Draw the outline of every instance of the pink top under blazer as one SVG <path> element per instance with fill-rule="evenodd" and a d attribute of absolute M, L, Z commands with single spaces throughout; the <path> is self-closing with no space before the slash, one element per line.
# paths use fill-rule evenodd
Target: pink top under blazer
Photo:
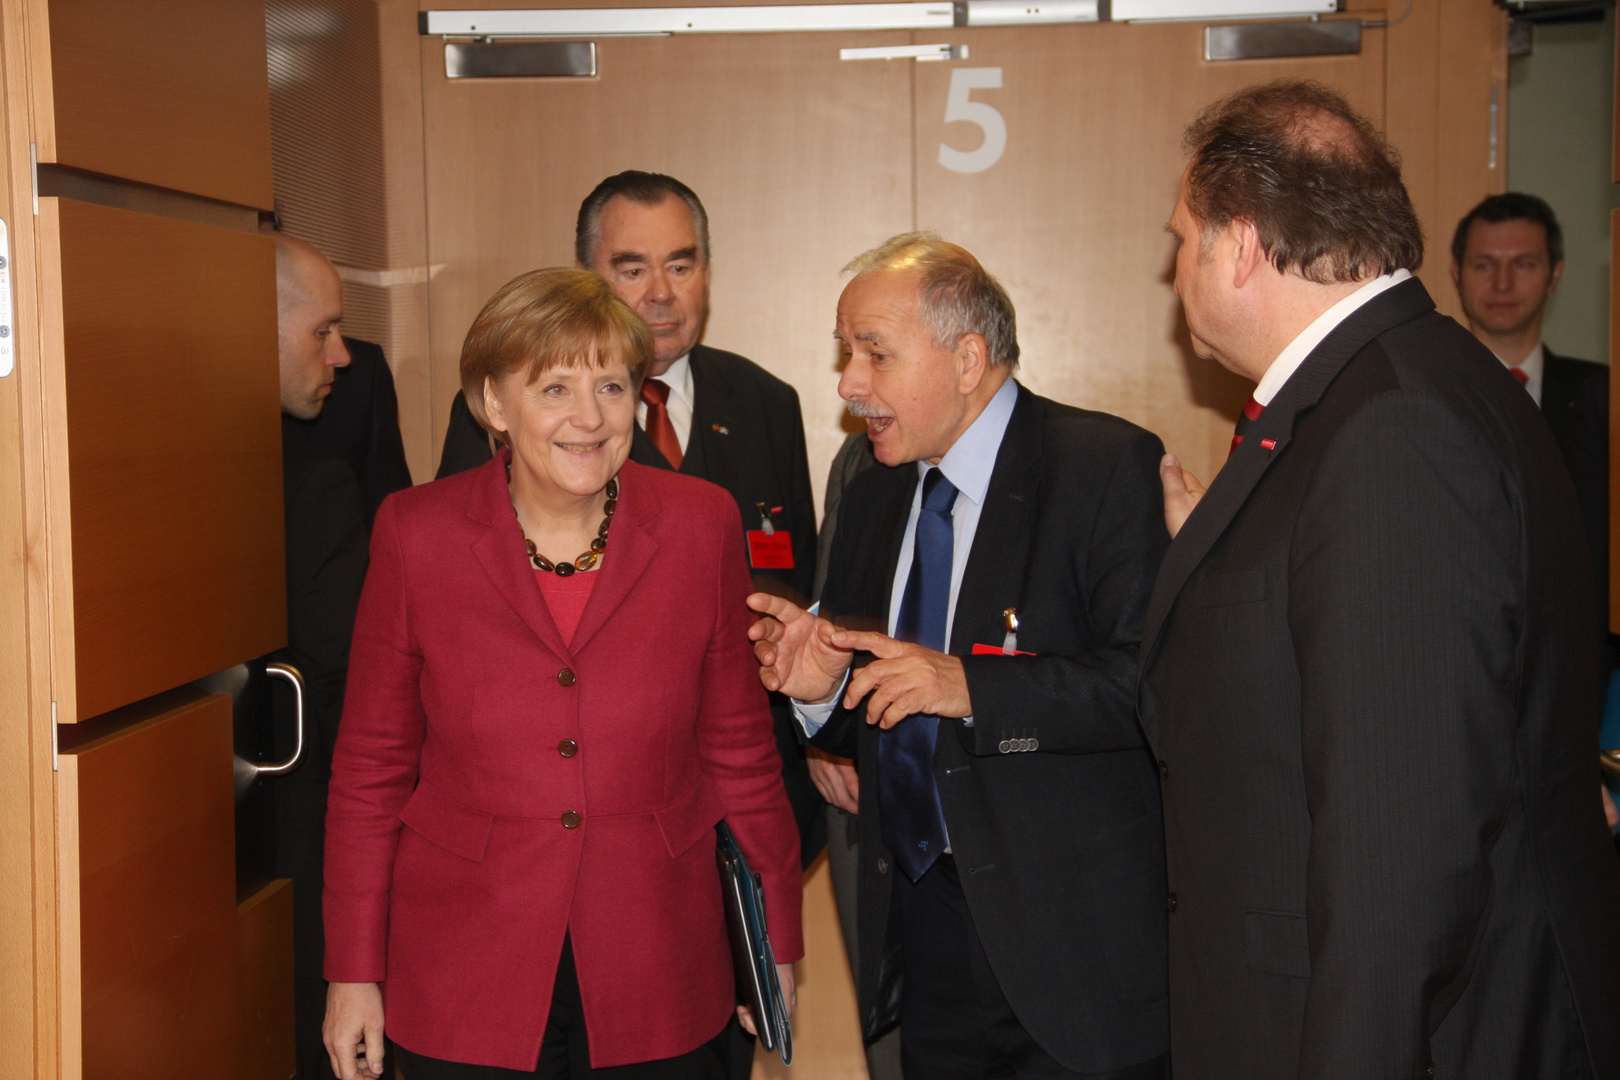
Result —
<path fill-rule="evenodd" d="M 723 489 L 699 479 L 626 462 L 605 560 L 571 643 L 565 645 L 546 609 L 527 558 L 506 483 L 505 450 L 486 466 L 391 496 L 375 518 L 369 570 L 354 631 L 346 703 L 332 768 L 325 854 L 326 978 L 383 984 L 388 1034 L 414 1052 L 442 1059 L 528 1071 L 536 1066 L 565 931 L 572 937 L 594 1068 L 689 1053 L 722 1030 L 736 1002 L 714 850 L 713 826 L 724 817 L 764 884 L 770 930 L 779 963 L 802 956 L 798 835 L 782 785 L 769 708 L 748 639 L 750 583 L 736 503 Z"/>

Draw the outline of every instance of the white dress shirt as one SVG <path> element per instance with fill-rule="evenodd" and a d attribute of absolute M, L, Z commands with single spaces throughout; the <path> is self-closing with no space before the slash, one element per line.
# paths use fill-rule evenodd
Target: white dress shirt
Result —
<path fill-rule="evenodd" d="M 1539 407 L 1541 405 L 1544 381 L 1545 351 L 1543 342 L 1538 340 L 1535 346 L 1518 366 L 1526 377 L 1524 387 Z M 1511 370 L 1514 365 L 1503 364 Z"/>
<path fill-rule="evenodd" d="M 952 513 L 953 546 L 946 630 L 947 650 L 954 622 L 958 595 L 997 456 L 1017 398 L 1017 382 L 1010 377 L 991 399 L 984 410 L 948 450 L 937 467 L 958 490 Z M 915 534 L 922 501 L 922 479 L 933 466 L 922 460 L 916 463 L 919 476 L 892 583 L 888 620 L 888 634 L 894 634 L 915 553 Z M 823 726 L 840 700 L 836 694 L 830 702 L 817 705 L 793 701 L 794 711 L 808 738 Z M 971 716 L 963 720 L 971 725 Z"/>
<path fill-rule="evenodd" d="M 655 378 L 671 388 L 665 408 L 684 455 L 689 444 L 695 401 L 689 353 L 673 362 L 665 374 Z M 647 405 L 638 399 L 636 410 L 637 421 L 645 430 Z"/>
<path fill-rule="evenodd" d="M 1285 383 L 1323 339 L 1359 308 L 1386 290 L 1412 277 L 1410 270 L 1400 269 L 1393 273 L 1377 277 L 1342 299 L 1317 318 L 1282 351 L 1267 370 L 1254 391 L 1252 398 L 1262 406 L 1268 406 Z"/>

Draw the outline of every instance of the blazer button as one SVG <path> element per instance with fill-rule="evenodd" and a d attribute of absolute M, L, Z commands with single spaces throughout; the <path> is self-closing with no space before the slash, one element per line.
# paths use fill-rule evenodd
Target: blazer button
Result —
<path fill-rule="evenodd" d="M 558 683 L 564 687 L 570 687 L 574 685 L 576 681 L 576 677 L 570 668 L 564 668 L 558 673 L 557 678 Z"/>
<path fill-rule="evenodd" d="M 1162 759 L 1158 761 L 1158 770 L 1162 779 L 1168 779 L 1168 768 L 1166 762 Z"/>
<path fill-rule="evenodd" d="M 1001 740 L 998 745 L 999 752 L 1004 754 L 1010 752 L 1011 748 L 1011 740 Z"/>
<path fill-rule="evenodd" d="M 1170 892 L 1167 899 L 1168 912 L 1173 913 L 1177 910 L 1178 902 L 1177 894 L 1174 892 Z"/>
<path fill-rule="evenodd" d="M 571 810 L 564 812 L 561 816 L 561 822 L 564 827 L 568 829 L 572 829 L 577 828 L 580 822 L 580 816 L 576 811 Z"/>
<path fill-rule="evenodd" d="M 566 758 L 571 758 L 577 754 L 578 750 L 578 745 L 573 739 L 564 739 L 559 743 L 557 748 L 560 755 Z"/>
<path fill-rule="evenodd" d="M 877 868 L 880 874 L 887 874 L 889 868 L 889 864 L 887 859 L 880 856 L 876 861 Z"/>

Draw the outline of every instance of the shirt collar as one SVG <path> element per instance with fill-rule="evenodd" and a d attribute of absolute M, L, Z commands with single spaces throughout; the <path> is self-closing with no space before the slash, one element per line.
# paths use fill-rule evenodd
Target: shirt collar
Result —
<path fill-rule="evenodd" d="M 693 406 L 695 397 L 690 362 L 690 354 L 688 353 L 675 360 L 662 376 L 648 376 L 657 379 L 670 387 L 671 394 L 679 398 L 690 410 Z"/>
<path fill-rule="evenodd" d="M 978 505 L 983 505 L 998 452 L 1016 402 L 1018 385 L 1015 379 L 1008 378 L 968 429 L 953 444 L 941 460 L 938 467 L 957 490 Z M 919 478 L 924 477 L 930 467 L 925 460 L 917 462 Z"/>
<path fill-rule="evenodd" d="M 1262 406 L 1268 405 L 1290 377 L 1326 336 L 1353 313 L 1384 291 L 1412 277 L 1410 270 L 1400 269 L 1391 274 L 1382 275 L 1368 282 L 1326 310 L 1291 342 L 1282 351 L 1267 370 L 1254 391 L 1253 399 Z"/>

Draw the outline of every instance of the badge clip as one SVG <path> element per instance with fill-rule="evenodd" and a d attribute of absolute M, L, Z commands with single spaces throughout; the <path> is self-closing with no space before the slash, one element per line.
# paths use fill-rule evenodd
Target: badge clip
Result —
<path fill-rule="evenodd" d="M 760 513 L 762 520 L 762 525 L 761 529 L 766 536 L 771 536 L 775 534 L 775 529 L 772 523 L 770 510 L 763 501 L 756 501 L 754 504 Z"/>

